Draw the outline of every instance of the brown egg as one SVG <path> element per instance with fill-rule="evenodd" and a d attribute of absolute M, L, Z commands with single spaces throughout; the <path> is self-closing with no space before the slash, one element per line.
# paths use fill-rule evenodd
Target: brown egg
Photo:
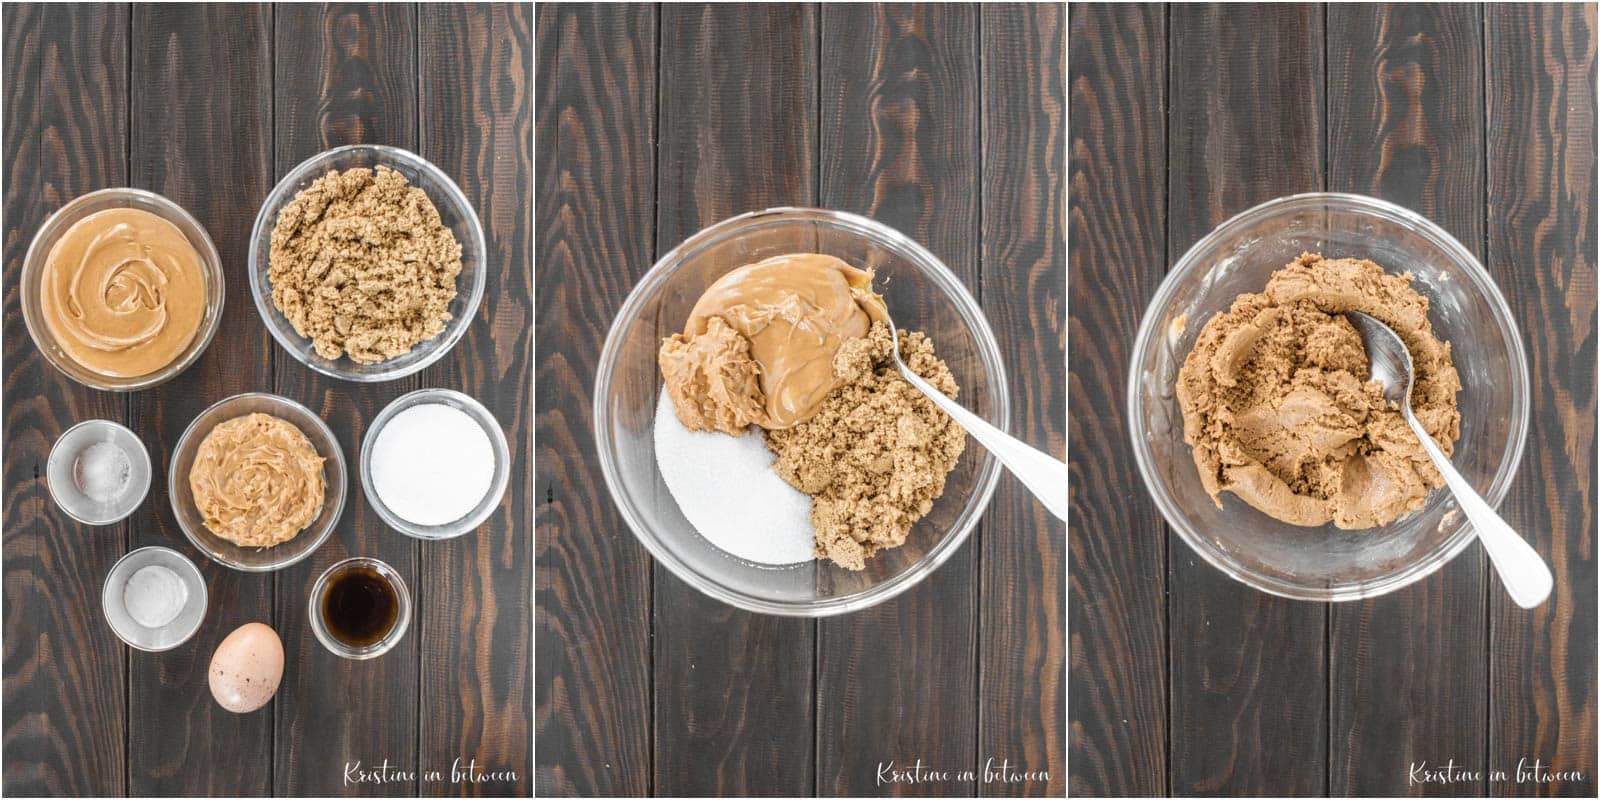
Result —
<path fill-rule="evenodd" d="M 209 685 L 214 698 L 223 708 L 236 713 L 248 713 L 263 707 L 276 693 L 282 677 L 284 665 L 284 651 L 279 637 L 272 628 L 262 623 L 246 623 L 228 635 L 217 647 L 209 667 Z"/>

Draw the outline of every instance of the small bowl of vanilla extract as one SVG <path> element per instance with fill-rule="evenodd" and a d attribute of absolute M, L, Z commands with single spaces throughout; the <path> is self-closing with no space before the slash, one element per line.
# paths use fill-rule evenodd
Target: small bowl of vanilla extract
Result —
<path fill-rule="evenodd" d="M 329 650 L 340 657 L 356 660 L 376 658 L 394 647 L 404 636 L 409 626 L 411 614 L 411 599 L 404 580 L 397 571 L 385 562 L 373 558 L 357 557 L 343 560 L 329 567 L 313 586 L 309 608 L 312 629 L 318 640 Z"/>

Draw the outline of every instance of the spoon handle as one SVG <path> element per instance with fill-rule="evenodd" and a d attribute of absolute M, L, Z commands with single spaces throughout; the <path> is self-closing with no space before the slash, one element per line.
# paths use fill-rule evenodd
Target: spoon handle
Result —
<path fill-rule="evenodd" d="M 947 397 L 910 370 L 902 367 L 902 375 L 956 421 L 1016 476 L 1050 513 L 1062 520 L 1066 520 L 1068 500 L 1068 469 L 1066 464 L 1002 431 Z"/>
<path fill-rule="evenodd" d="M 1530 610 L 1544 602 L 1552 590 L 1554 577 L 1535 549 L 1511 528 L 1454 468 L 1447 457 L 1411 413 L 1404 416 L 1457 500 L 1461 510 L 1472 525 L 1496 569 L 1507 592 L 1520 607 Z"/>

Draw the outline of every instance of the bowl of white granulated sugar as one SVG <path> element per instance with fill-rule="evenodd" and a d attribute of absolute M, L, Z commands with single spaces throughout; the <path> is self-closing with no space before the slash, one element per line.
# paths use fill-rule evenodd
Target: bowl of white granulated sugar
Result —
<path fill-rule="evenodd" d="M 366 497 L 383 520 L 393 529 L 420 539 L 443 539 L 457 537 L 480 527 L 500 505 L 509 481 L 510 454 L 502 427 L 490 411 L 475 399 L 456 391 L 425 388 L 397 398 L 376 417 L 363 440 L 358 470 Z"/>

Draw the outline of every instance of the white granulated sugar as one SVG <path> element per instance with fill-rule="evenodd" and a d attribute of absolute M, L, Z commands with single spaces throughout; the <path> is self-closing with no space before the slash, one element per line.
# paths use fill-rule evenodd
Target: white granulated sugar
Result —
<path fill-rule="evenodd" d="M 776 457 L 766 446 L 758 428 L 740 437 L 717 432 L 689 431 L 675 415 L 669 395 L 662 389 L 653 428 L 658 469 L 682 512 L 708 542 L 732 555 L 756 563 L 775 565 L 812 561 L 814 533 L 810 523 L 811 498 L 788 484 L 770 468 Z"/>
<path fill-rule="evenodd" d="M 456 522 L 474 510 L 488 493 L 494 478 L 495 454 L 487 432 L 471 415 L 445 403 L 424 403 L 404 409 L 387 422 L 374 441 L 370 464 L 372 483 L 383 504 L 400 517 L 419 525 L 435 526 Z"/>

